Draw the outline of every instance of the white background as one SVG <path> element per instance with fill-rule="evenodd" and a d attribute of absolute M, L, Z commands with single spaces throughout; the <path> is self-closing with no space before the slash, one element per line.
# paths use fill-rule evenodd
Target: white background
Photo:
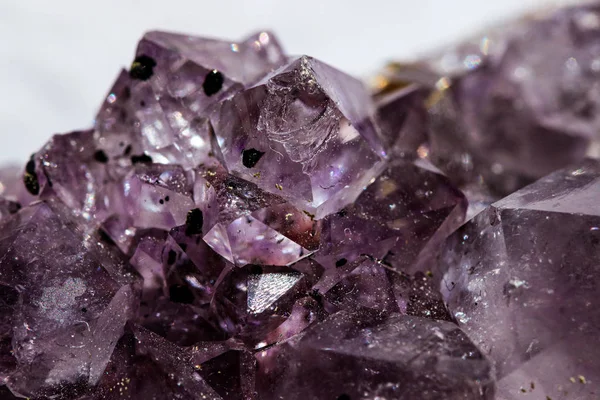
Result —
<path fill-rule="evenodd" d="M 253 31 L 268 28 L 277 34 L 288 53 L 311 55 L 358 76 L 366 77 L 392 58 L 408 60 L 473 34 L 487 26 L 519 14 L 555 3 L 560 0 L 293 0 L 264 0 L 250 1 L 212 0 L 0 0 L 0 163 L 24 160 L 53 134 L 90 126 L 95 112 L 121 67 L 131 62 L 137 40 L 145 30 L 159 29 L 238 39 Z"/>

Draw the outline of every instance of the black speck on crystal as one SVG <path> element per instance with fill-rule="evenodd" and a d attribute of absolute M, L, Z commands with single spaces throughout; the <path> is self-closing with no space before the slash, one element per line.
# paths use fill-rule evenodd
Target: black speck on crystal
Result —
<path fill-rule="evenodd" d="M 38 195 L 40 190 L 39 182 L 37 175 L 35 171 L 35 163 L 32 154 L 31 158 L 26 165 L 25 169 L 25 173 L 23 177 L 23 181 L 26 188 L 32 195 Z"/>
<path fill-rule="evenodd" d="M 108 158 L 106 154 L 103 150 L 97 150 L 94 154 L 94 158 L 97 162 L 104 163 L 108 162 Z"/>
<path fill-rule="evenodd" d="M 222 88 L 224 81 L 224 77 L 222 73 L 216 70 L 211 70 L 206 76 L 203 83 L 203 88 L 204 92 L 207 96 L 211 96 L 219 92 Z"/>
<path fill-rule="evenodd" d="M 32 155 L 26 165 L 25 169 L 26 173 L 33 174 L 35 174 L 35 166 L 34 155 Z"/>
<path fill-rule="evenodd" d="M 341 395 L 337 397 L 337 400 L 351 400 L 351 397 L 349 395 L 345 394 L 341 394 Z"/>
<path fill-rule="evenodd" d="M 170 299 L 174 302 L 188 304 L 193 303 L 194 299 L 194 295 L 188 287 L 184 285 L 175 284 L 169 287 L 169 293 Z"/>
<path fill-rule="evenodd" d="M 196 208 L 189 211 L 186 218 L 186 235 L 202 234 L 203 218 L 203 214 L 201 210 Z"/>
<path fill-rule="evenodd" d="M 262 274 L 263 270 L 261 266 L 259 265 L 251 265 L 249 268 L 250 273 L 255 275 Z"/>
<path fill-rule="evenodd" d="M 103 242 L 110 245 L 116 245 L 112 238 L 102 229 L 100 229 L 98 230 L 99 240 Z"/>
<path fill-rule="evenodd" d="M 135 155 L 131 156 L 131 161 L 133 164 L 142 163 L 152 163 L 152 158 L 146 154 L 142 154 L 140 155 Z"/>
<path fill-rule="evenodd" d="M 141 55 L 136 57 L 132 64 L 130 69 L 129 74 L 131 78 L 140 80 L 145 81 L 151 78 L 153 74 L 153 69 L 156 65 L 156 61 L 152 58 L 145 55 Z"/>
<path fill-rule="evenodd" d="M 167 259 L 167 263 L 168 265 L 172 265 L 174 264 L 176 260 L 177 254 L 174 250 L 169 250 Z"/>
<path fill-rule="evenodd" d="M 251 148 L 253 149 L 247 149 L 242 151 L 242 161 L 243 165 L 247 168 L 252 168 L 255 166 L 265 153 L 258 150 Z"/>
<path fill-rule="evenodd" d="M 10 214 L 13 214 L 19 211 L 21 208 L 22 207 L 20 203 L 16 202 L 10 202 L 10 204 L 8 206 L 8 210 Z"/>
<path fill-rule="evenodd" d="M 337 260 L 335 264 L 338 268 L 343 266 L 347 263 L 347 259 L 343 258 L 342 258 L 338 260 Z"/>

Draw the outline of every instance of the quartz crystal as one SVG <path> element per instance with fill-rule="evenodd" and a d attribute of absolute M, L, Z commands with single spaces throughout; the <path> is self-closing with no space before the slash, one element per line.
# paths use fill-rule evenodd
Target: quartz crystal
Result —
<path fill-rule="evenodd" d="M 522 22 L 413 65 L 393 64 L 380 80 L 380 90 L 372 92 L 360 81 L 310 56 L 288 57 L 273 34 L 263 31 L 237 42 L 154 31 L 142 36 L 129 69 L 120 72 L 101 105 L 91 128 L 55 135 L 20 167 L 0 167 L 0 399 L 63 400 L 156 399 L 291 400 L 405 400 L 592 399 L 600 397 L 597 306 L 600 255 L 600 163 L 583 156 L 595 154 L 598 141 L 597 84 L 600 19 L 596 6 L 576 6 Z"/>
<path fill-rule="evenodd" d="M 364 86 L 361 82 L 315 59 L 304 56 L 290 62 L 262 79 L 259 83 L 222 102 L 215 110 L 211 117 L 221 162 L 232 173 L 256 184 L 265 191 L 280 194 L 295 203 L 302 209 L 321 218 L 329 213 L 336 212 L 356 198 L 360 191 L 381 169 L 384 153 L 381 136 L 374 122 L 375 109 Z"/>
<path fill-rule="evenodd" d="M 600 246 L 600 208 L 596 199 L 600 193 L 600 165 L 598 161 L 588 160 L 574 167 L 556 172 L 494 204 L 454 233 L 445 244 L 437 266 L 441 280 L 441 289 L 451 311 L 461 327 L 480 349 L 494 362 L 499 379 L 498 387 L 501 398 L 516 398 L 523 388 L 543 398 L 595 398 L 600 392 L 600 366 L 597 342 L 600 314 L 594 304 L 600 293 Z"/>

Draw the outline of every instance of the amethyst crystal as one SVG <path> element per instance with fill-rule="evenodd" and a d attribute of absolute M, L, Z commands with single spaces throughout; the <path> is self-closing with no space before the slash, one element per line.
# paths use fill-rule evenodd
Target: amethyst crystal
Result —
<path fill-rule="evenodd" d="M 104 253 L 104 248 L 93 249 L 86 246 L 84 237 L 71 229 L 67 224 L 69 217 L 64 210 L 54 210 L 49 203 L 37 203 L 26 208 L 5 222 L 4 229 L 9 230 L 0 243 L 4 258 L 0 275 L 5 288 L 7 307 L 5 311 L 13 328 L 6 335 L 12 336 L 12 353 L 15 366 L 11 371 L 2 371 L 8 385 L 14 393 L 31 397 L 56 395 L 65 389 L 77 393 L 95 385 L 101 377 L 115 345 L 122 333 L 125 324 L 133 315 L 135 296 L 130 285 L 119 285 L 128 277 Z M 19 299 L 17 303 L 12 300 L 17 293 Z"/>
<path fill-rule="evenodd" d="M 288 57 L 272 33 L 261 32 L 237 43 L 152 31 L 141 39 L 129 71 L 122 71 L 105 99 L 91 129 L 56 135 L 27 161 L 23 171 L 7 166 L 0 174 L 0 398 L 83 400 L 132 399 L 407 399 L 513 399 L 527 393 L 542 398 L 597 398 L 600 375 L 596 342 L 600 317 L 594 307 L 597 295 L 600 210 L 596 210 L 600 163 L 581 159 L 597 140 L 596 87 L 598 17 L 593 7 L 575 7 L 497 35 L 493 46 L 463 47 L 445 55 L 461 61 L 458 69 L 430 61 L 391 73 L 396 82 L 374 95 L 358 80 L 308 56 Z M 555 173 L 497 202 L 502 195 L 573 161 L 581 164 Z"/>
<path fill-rule="evenodd" d="M 375 110 L 368 93 L 361 82 L 317 60 L 305 56 L 294 60 L 265 77 L 257 84 L 222 102 L 211 115 L 220 160 L 227 169 L 236 175 L 256 184 L 263 190 L 284 196 L 303 210 L 321 218 L 340 209 L 355 199 L 362 187 L 375 177 L 381 168 L 384 152 L 380 134 L 373 120 Z"/>
<path fill-rule="evenodd" d="M 589 160 L 579 165 L 552 174 L 494 204 L 453 234 L 445 244 L 437 266 L 446 302 L 462 328 L 482 351 L 496 364 L 499 392 L 507 398 L 516 398 L 523 388 L 553 398 L 594 398 L 599 394 L 600 363 L 597 343 L 600 313 L 594 303 L 600 294 L 598 282 L 600 259 L 600 208 L 596 199 L 600 192 L 600 162 Z"/>

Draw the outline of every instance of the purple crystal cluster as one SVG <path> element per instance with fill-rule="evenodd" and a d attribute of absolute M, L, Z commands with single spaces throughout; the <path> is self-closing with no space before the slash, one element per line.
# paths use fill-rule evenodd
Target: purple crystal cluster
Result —
<path fill-rule="evenodd" d="M 287 56 L 273 34 L 263 31 L 237 43 L 161 32 L 148 32 L 140 41 L 131 67 L 119 74 L 89 130 L 56 135 L 21 168 L 3 168 L 0 177 L 0 398 L 41 400 L 302 399 L 326 400 L 393 399 L 592 399 L 600 397 L 600 237 L 600 162 L 584 157 L 596 155 L 599 140 L 600 8 L 580 5 L 522 23 L 505 33 L 448 51 L 441 58 L 388 71 L 383 89 L 373 93 L 358 80 L 314 58 Z"/>

